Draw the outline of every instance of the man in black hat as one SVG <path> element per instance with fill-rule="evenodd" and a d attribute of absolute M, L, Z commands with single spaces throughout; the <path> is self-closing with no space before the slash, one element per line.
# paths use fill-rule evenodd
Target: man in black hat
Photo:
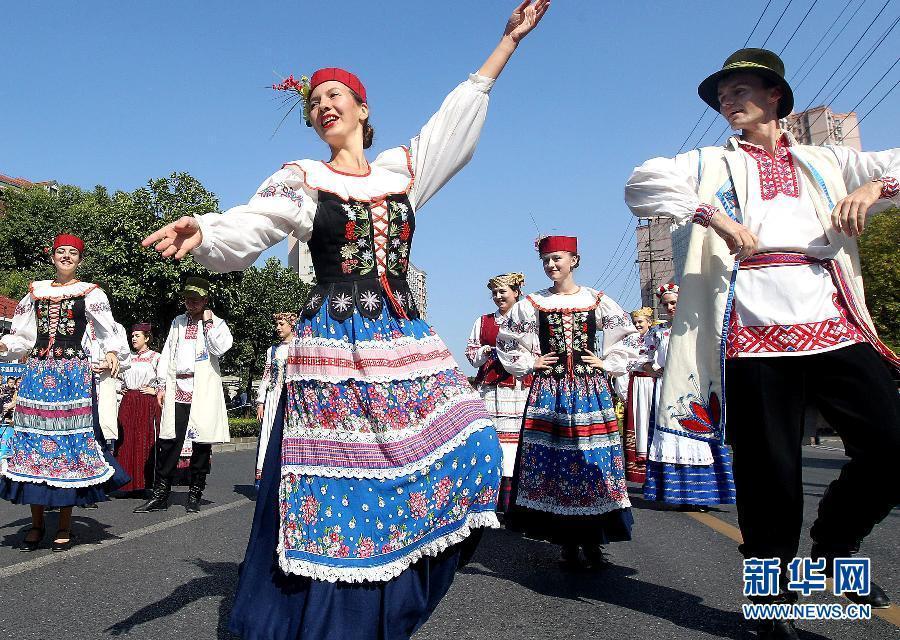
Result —
<path fill-rule="evenodd" d="M 801 453 L 804 411 L 811 402 L 841 435 L 850 460 L 824 494 L 812 530 L 812 555 L 827 576 L 835 571 L 834 559 L 855 555 L 864 537 L 900 502 L 900 403 L 888 366 L 898 366 L 898 359 L 878 338 L 865 302 L 856 243 L 869 213 L 899 203 L 900 149 L 868 154 L 840 146 L 822 147 L 800 145 L 779 124 L 793 109 L 793 96 L 778 55 L 764 49 L 741 49 L 699 85 L 699 96 L 740 132 L 724 145 L 693 150 L 671 159 L 654 158 L 636 169 L 626 185 L 625 200 L 637 217 L 667 216 L 677 224 L 693 223 L 681 283 L 678 315 L 673 330 L 654 440 L 702 456 L 704 441 L 726 436 L 733 449 L 738 516 L 744 542 L 740 548 L 745 558 L 777 558 L 780 562 L 781 584 L 750 598 L 757 602 L 792 602 L 796 597 L 788 583 L 799 578 L 795 562 L 801 532 L 803 495 Z M 760 624 L 760 638 L 796 638 L 796 631 L 790 621 L 770 620 Z M 874 582 L 868 595 L 846 592 L 852 600 L 878 607 L 890 606 L 888 596 Z M 693 406 L 705 408 L 706 422 L 697 419 Z"/>
<path fill-rule="evenodd" d="M 186 440 L 191 441 L 190 485 L 186 507 L 187 512 L 198 512 L 210 467 L 212 444 L 229 441 L 227 412 L 218 360 L 232 345 L 233 339 L 228 325 L 208 308 L 210 284 L 202 278 L 188 277 L 181 292 L 186 312 L 173 320 L 169 335 L 158 361 L 156 378 L 164 383 L 157 393 L 162 413 L 156 456 L 155 481 L 150 499 L 135 509 L 136 514 L 167 509 L 172 481 L 177 469 L 178 460 Z"/>

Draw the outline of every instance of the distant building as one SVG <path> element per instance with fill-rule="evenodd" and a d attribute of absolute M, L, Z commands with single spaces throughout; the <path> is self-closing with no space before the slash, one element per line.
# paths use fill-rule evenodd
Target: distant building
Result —
<path fill-rule="evenodd" d="M 641 301 L 648 306 L 657 306 L 652 293 L 659 284 L 672 280 L 678 283 L 683 272 L 691 226 L 690 224 L 672 230 L 669 221 L 662 219 L 654 219 L 638 227 L 636 235 L 640 273 Z M 818 145 L 839 145 L 861 151 L 861 135 L 856 112 L 836 113 L 828 106 L 819 106 L 800 113 L 792 113 L 782 121 L 782 127 L 790 131 L 801 144 Z"/>
<path fill-rule="evenodd" d="M 42 187 L 52 195 L 57 195 L 59 188 L 57 181 L 45 181 L 35 182 L 22 178 L 14 178 L 0 173 L 0 190 L 7 189 L 23 190 L 34 187 Z M 0 201 L 0 213 L 3 213 L 3 203 Z"/>
<path fill-rule="evenodd" d="M 408 270 L 407 280 L 417 308 L 422 318 L 426 318 L 427 314 L 427 274 L 410 262 Z"/>
<path fill-rule="evenodd" d="M 842 113 L 834 113 L 829 106 L 818 106 L 803 112 L 790 114 L 782 121 L 785 128 L 789 130 L 800 143 L 811 145 L 839 145 L 862 151 L 860 131 L 856 112 Z"/>
<path fill-rule="evenodd" d="M 300 242 L 291 234 L 288 239 L 288 258 L 289 266 L 296 270 L 301 280 L 307 283 L 314 283 L 315 277 L 311 255 L 307 244 Z M 427 308 L 427 273 L 410 263 L 408 271 L 407 280 L 414 298 L 416 306 L 422 317 L 426 318 Z"/>

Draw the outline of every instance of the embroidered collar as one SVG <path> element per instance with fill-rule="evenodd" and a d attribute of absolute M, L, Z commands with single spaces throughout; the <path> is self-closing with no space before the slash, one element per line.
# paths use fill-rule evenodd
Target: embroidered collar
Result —
<path fill-rule="evenodd" d="M 349 174 L 335 169 L 323 161 L 315 160 L 302 160 L 286 163 L 283 167 L 292 170 L 302 178 L 306 189 L 310 191 L 324 191 L 335 195 L 346 201 L 351 199 L 361 202 L 371 202 L 381 200 L 388 196 L 408 193 L 413 185 L 414 177 L 411 158 L 407 147 L 397 147 L 381 153 L 369 166 L 369 173 L 363 175 Z"/>
<path fill-rule="evenodd" d="M 79 281 L 75 281 L 62 285 L 54 285 L 52 280 L 34 281 L 30 286 L 30 292 L 35 299 L 44 299 L 59 300 L 65 298 L 81 297 L 98 287 L 98 285 L 86 282 Z"/>
<path fill-rule="evenodd" d="M 792 154 L 789 149 L 792 140 L 783 132 L 776 142 L 774 156 L 770 155 L 763 147 L 743 140 L 738 140 L 739 148 L 748 154 L 756 161 L 759 177 L 761 199 L 765 201 L 771 200 L 781 194 L 787 197 L 799 198 L 799 181 Z"/>

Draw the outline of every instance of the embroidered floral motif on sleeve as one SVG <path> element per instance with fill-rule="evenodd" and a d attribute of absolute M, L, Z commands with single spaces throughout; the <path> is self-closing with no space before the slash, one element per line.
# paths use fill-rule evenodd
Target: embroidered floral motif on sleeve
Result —
<path fill-rule="evenodd" d="M 617 314 L 615 315 L 604 315 L 602 321 L 602 326 L 603 330 L 607 330 L 620 327 L 628 326 L 630 322 L 625 314 Z"/>
<path fill-rule="evenodd" d="M 278 196 L 287 198 L 299 207 L 303 201 L 303 196 L 297 193 L 294 189 L 283 183 L 278 183 L 274 185 L 271 185 L 260 191 L 256 194 L 261 197 L 274 197 Z"/>
<path fill-rule="evenodd" d="M 92 303 L 88 308 L 90 312 L 97 313 L 111 313 L 111 308 L 108 303 L 102 302 L 104 303 Z"/>
<path fill-rule="evenodd" d="M 880 196 L 881 199 L 890 199 L 896 197 L 900 192 L 900 185 L 897 178 L 892 176 L 883 176 L 880 178 L 874 180 L 882 182 L 882 186 Z"/>
<path fill-rule="evenodd" d="M 15 308 L 14 315 L 16 316 L 28 314 L 32 312 L 33 306 L 30 301 L 27 303 L 22 303 L 18 304 Z"/>
<path fill-rule="evenodd" d="M 698 206 L 692 219 L 693 224 L 698 224 L 704 227 L 709 227 L 711 220 L 717 209 L 713 206 L 709 204 L 702 204 Z"/>

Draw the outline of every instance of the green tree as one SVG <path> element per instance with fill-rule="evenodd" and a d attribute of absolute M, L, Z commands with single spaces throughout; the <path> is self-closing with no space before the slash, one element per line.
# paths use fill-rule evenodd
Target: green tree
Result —
<path fill-rule="evenodd" d="M 900 209 L 893 208 L 868 219 L 865 231 L 859 242 L 860 252 L 867 304 L 881 339 L 896 352 L 900 351 Z"/>
<path fill-rule="evenodd" d="M 222 314 L 228 320 L 234 336 L 234 347 L 223 357 L 223 367 L 241 377 L 248 389 L 252 379 L 259 376 L 264 368 L 266 351 L 274 342 L 274 325 L 273 314 L 282 311 L 299 312 L 309 292 L 309 286 L 301 281 L 295 271 L 286 267 L 276 258 L 269 258 L 261 268 L 251 267 L 244 271 L 240 284 L 228 290 L 229 299 L 222 303 Z"/>
<path fill-rule="evenodd" d="M 281 265 L 277 259 L 269 260 L 263 268 L 222 274 L 210 272 L 189 256 L 180 261 L 163 259 L 151 248 L 142 248 L 139 242 L 153 230 L 180 217 L 218 210 L 217 198 L 188 173 L 173 173 L 169 177 L 150 180 L 147 185 L 130 193 L 118 191 L 111 196 L 105 187 L 98 186 L 91 192 L 72 186 L 62 186 L 57 197 L 40 188 L 0 191 L 4 209 L 0 231 L 0 293 L 19 300 L 24 295 L 31 280 L 52 278 L 53 272 L 47 253 L 55 235 L 64 232 L 76 233 L 86 241 L 85 259 L 79 269 L 79 278 L 99 284 L 109 295 L 116 320 L 127 327 L 138 321 L 152 322 L 164 339 L 173 318 L 183 311 L 179 291 L 186 275 L 200 275 L 212 283 L 212 308 L 229 322 L 235 335 L 235 346 L 222 363 L 226 371 L 250 377 L 262 371 L 265 349 L 271 342 L 272 312 L 300 308 L 308 290 L 291 270 Z"/>

